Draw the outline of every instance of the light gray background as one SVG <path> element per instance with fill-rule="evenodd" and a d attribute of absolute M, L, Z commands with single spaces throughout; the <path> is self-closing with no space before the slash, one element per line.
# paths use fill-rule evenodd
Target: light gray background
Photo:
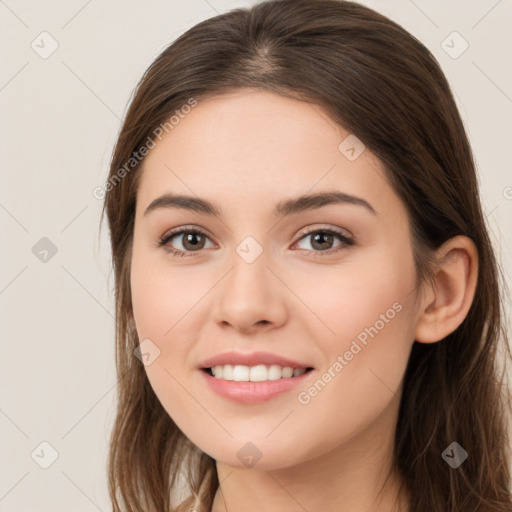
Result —
<path fill-rule="evenodd" d="M 1 160 L 0 217 L 3 249 L 0 254 L 1 357 L 0 426 L 0 511 L 110 511 L 105 472 L 108 438 L 114 414 L 115 383 L 112 279 L 106 226 L 98 239 L 98 224 L 101 204 L 91 192 L 106 179 L 113 142 L 134 86 L 151 61 L 182 32 L 202 20 L 235 7 L 252 6 L 256 1 L 197 0 L 155 1 L 88 0 L 54 1 L 0 0 L 2 63 L 0 72 Z M 512 138 L 512 69 L 510 65 L 512 6 L 511 0 L 413 0 L 366 1 L 361 2 L 392 18 L 423 42 L 435 54 L 452 86 L 474 150 L 480 177 L 482 198 L 489 225 L 510 284 L 512 225 L 512 177 L 510 169 L 510 146 Z M 45 236 L 57 247 L 56 255 L 45 254 L 37 244 Z M 59 456 L 46 470 L 39 465 L 51 462 L 51 449 L 41 443 L 48 442 Z M 453 33 L 458 32 L 470 47 L 457 58 L 453 58 L 465 42 Z M 59 44 L 55 52 L 43 59 L 40 55 L 51 50 L 52 38 Z"/>

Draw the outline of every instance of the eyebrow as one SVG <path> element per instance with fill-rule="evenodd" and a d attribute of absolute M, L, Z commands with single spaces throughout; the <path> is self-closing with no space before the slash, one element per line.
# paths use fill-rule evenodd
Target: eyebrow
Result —
<path fill-rule="evenodd" d="M 378 215 L 370 203 L 361 198 L 338 191 L 329 191 L 312 194 L 308 194 L 297 197 L 284 200 L 278 203 L 273 212 L 274 216 L 282 217 L 296 214 L 334 204 L 348 204 L 362 206 L 373 214 Z M 221 217 L 222 210 L 207 200 L 196 197 L 184 195 L 167 193 L 161 196 L 152 201 L 146 209 L 143 216 L 147 215 L 153 211 L 163 208 L 167 209 L 172 208 L 183 209 L 202 214 Z"/>

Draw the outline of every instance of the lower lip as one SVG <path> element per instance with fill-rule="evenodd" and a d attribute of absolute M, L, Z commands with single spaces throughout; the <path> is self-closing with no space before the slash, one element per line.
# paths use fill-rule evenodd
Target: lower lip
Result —
<path fill-rule="evenodd" d="M 283 378 L 276 380 L 256 382 L 231 381 L 218 378 L 212 376 L 204 370 L 200 370 L 211 389 L 223 397 L 245 404 L 251 404 L 260 403 L 291 390 L 303 382 L 315 370 L 311 370 L 299 376 L 290 378 Z"/>

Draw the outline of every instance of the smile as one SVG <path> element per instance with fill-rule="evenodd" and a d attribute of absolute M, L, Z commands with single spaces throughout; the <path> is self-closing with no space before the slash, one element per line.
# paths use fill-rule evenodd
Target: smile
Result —
<path fill-rule="evenodd" d="M 298 386 L 315 371 L 311 368 L 301 368 L 281 367 L 277 365 L 266 366 L 262 365 L 251 367 L 240 365 L 221 365 L 210 368 L 202 368 L 200 372 L 210 389 L 222 397 L 243 404 L 255 404 L 264 402 L 293 389 Z M 252 380 L 254 378 L 260 380 Z"/>
<path fill-rule="evenodd" d="M 305 373 L 311 368 L 294 368 L 287 366 L 284 367 L 276 364 L 270 365 L 262 365 L 250 366 L 225 364 L 227 365 L 217 365 L 211 368 L 206 369 L 214 377 L 229 381 L 246 382 L 254 382 L 271 381 L 299 376 Z"/>

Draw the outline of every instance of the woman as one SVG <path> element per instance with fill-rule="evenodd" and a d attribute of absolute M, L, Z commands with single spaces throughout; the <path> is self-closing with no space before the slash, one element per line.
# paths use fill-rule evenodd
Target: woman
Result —
<path fill-rule="evenodd" d="M 109 224 L 116 283 L 118 409 L 109 458 L 110 491 L 115 511 L 250 511 L 254 510 L 509 511 L 512 506 L 506 416 L 509 393 L 503 385 L 496 356 L 500 341 L 508 349 L 500 307 L 499 272 L 483 218 L 471 149 L 447 81 L 430 51 L 397 24 L 358 3 L 331 0 L 263 2 L 248 10 L 235 10 L 199 23 L 176 40 L 155 61 L 141 79 L 126 116 L 113 155 L 104 204 Z"/>

